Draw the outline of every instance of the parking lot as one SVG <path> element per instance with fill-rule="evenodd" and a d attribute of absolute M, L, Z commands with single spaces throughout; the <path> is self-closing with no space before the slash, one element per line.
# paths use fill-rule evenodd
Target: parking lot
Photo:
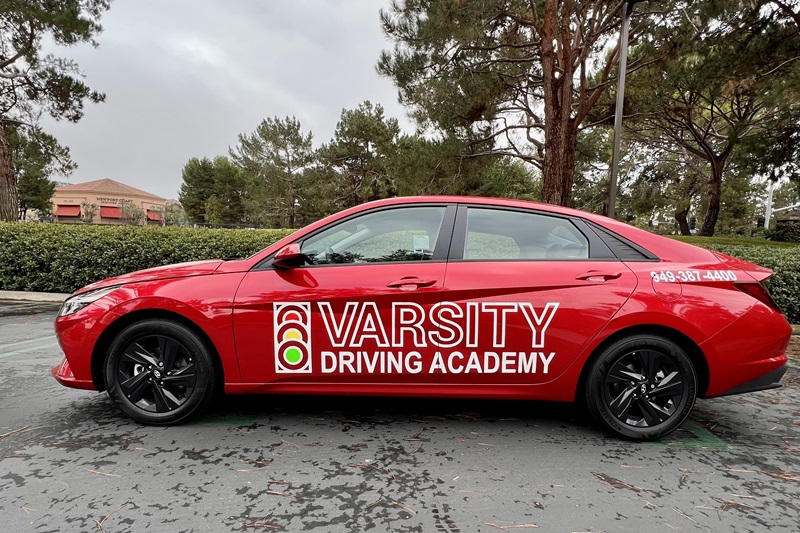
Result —
<path fill-rule="evenodd" d="M 210 415 L 177 427 L 144 427 L 127 420 L 106 395 L 63 388 L 50 376 L 50 369 L 62 359 L 51 328 L 57 305 L 0 302 L 0 530 L 9 532 L 84 531 L 383 531 L 456 532 L 524 530 L 571 532 L 630 531 L 798 531 L 800 523 L 800 343 L 796 336 L 792 342 L 793 360 L 782 389 L 699 402 L 683 428 L 664 441 L 653 443 L 624 442 L 599 433 L 569 406 L 528 402 L 384 399 L 272 396 L 222 398 Z"/>

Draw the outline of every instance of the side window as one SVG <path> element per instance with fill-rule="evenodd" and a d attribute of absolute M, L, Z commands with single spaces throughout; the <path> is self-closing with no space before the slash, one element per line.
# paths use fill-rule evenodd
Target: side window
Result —
<path fill-rule="evenodd" d="M 329 264 L 385 262 L 431 260 L 437 242 L 446 209 L 444 206 L 408 207 L 383 210 L 365 214 L 332 226 L 303 241 L 301 245 L 301 252 L 310 258 L 314 265 Z"/>
<path fill-rule="evenodd" d="M 499 209 L 470 207 L 467 211 L 467 226 L 464 259 L 471 260 L 545 260 L 589 259 L 589 241 L 569 220 L 546 215 Z"/>

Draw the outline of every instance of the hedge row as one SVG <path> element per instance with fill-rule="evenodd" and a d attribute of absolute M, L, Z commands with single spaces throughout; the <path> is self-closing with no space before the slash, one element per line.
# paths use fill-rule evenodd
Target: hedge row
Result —
<path fill-rule="evenodd" d="M 106 226 L 52 224 L 0 223 L 0 290 L 59 292 L 71 292 L 91 282 L 132 271 L 180 262 L 217 258 L 246 257 L 289 234 L 289 230 L 248 230 L 198 229 L 174 227 Z"/>
<path fill-rule="evenodd" d="M 91 282 L 119 274 L 166 264 L 204 259 L 248 256 L 289 234 L 289 230 L 238 230 L 159 227 L 0 223 L 0 290 L 71 292 Z M 693 239 L 689 242 L 771 268 L 776 274 L 766 282 L 771 293 L 792 323 L 800 323 L 800 246 L 774 246 L 749 242 L 745 245 L 732 244 L 730 239 L 718 243 L 713 239 Z"/>

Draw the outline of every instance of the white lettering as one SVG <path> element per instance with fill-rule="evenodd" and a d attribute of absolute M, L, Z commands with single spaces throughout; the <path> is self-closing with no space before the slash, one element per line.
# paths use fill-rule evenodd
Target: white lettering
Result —
<path fill-rule="evenodd" d="M 471 370 L 475 370 L 477 373 L 481 373 L 481 367 L 477 352 L 473 351 L 470 355 L 465 372 L 466 373 L 470 373 Z"/>
<path fill-rule="evenodd" d="M 548 357 L 545 357 L 544 353 L 540 352 L 539 351 L 539 355 L 541 362 L 542 360 L 543 368 L 542 373 L 547 375 L 550 362 L 551 362 L 555 355 L 555 352 L 551 352 Z"/>
<path fill-rule="evenodd" d="M 338 348 L 345 346 L 347 336 L 351 328 L 355 314 L 355 310 L 358 305 L 358 302 L 348 302 L 345 307 L 339 322 L 337 323 L 334 317 L 334 313 L 329 302 L 318 302 L 318 306 L 329 337 L 333 346 Z"/>
<path fill-rule="evenodd" d="M 507 314 L 516 311 L 518 306 L 517 303 L 507 302 L 484 302 L 482 305 L 482 311 L 493 314 L 493 348 L 501 348 L 505 347 L 505 342 L 507 318 Z"/>
<path fill-rule="evenodd" d="M 413 340 L 410 345 L 415 347 L 422 348 L 427 347 L 427 343 L 423 323 L 425 316 L 424 308 L 419 304 L 407 302 L 397 302 L 392 304 L 393 322 L 393 347 L 403 348 L 405 340 L 404 333 L 410 332 Z"/>
<path fill-rule="evenodd" d="M 526 354 L 525 352 L 520 352 L 518 359 L 518 365 L 517 369 L 518 373 L 535 373 L 537 365 L 537 356 L 538 352 L 530 352 L 530 354 Z"/>
<path fill-rule="evenodd" d="M 545 341 L 545 333 L 560 304 L 552 302 L 548 303 L 542 311 L 541 315 L 537 314 L 531 302 L 521 302 L 519 306 L 527 322 L 531 329 L 532 335 L 532 348 L 539 348 L 544 347 Z"/>
<path fill-rule="evenodd" d="M 443 358 L 441 352 L 437 351 L 434 355 L 433 361 L 430 368 L 429 373 L 434 373 L 440 371 L 446 374 L 446 370 Z"/>
<path fill-rule="evenodd" d="M 456 351 L 449 354 L 447 362 L 449 371 L 454 374 L 460 374 L 463 370 L 463 363 L 459 362 L 458 366 L 455 366 L 454 361 L 455 359 L 459 359 L 463 362 L 464 357 L 461 352 Z"/>
<path fill-rule="evenodd" d="M 333 373 L 336 369 L 336 355 L 332 352 L 326 351 L 321 352 L 321 358 L 322 362 L 321 367 L 322 368 L 321 373 Z"/>
<path fill-rule="evenodd" d="M 389 341 L 382 322 L 377 306 L 374 302 L 364 302 L 362 306 L 352 334 L 351 342 L 351 346 L 356 347 L 361 347 L 365 339 L 374 339 L 376 343 L 379 347 L 390 347 Z"/>
<path fill-rule="evenodd" d="M 493 352 L 484 352 L 484 358 L 483 373 L 496 373 L 500 366 L 500 358 L 497 353 Z M 492 366 L 490 366 L 489 360 L 492 359 Z"/>
<path fill-rule="evenodd" d="M 421 353 L 414 351 L 407 353 L 406 360 L 406 368 L 408 373 L 415 374 L 421 372 L 422 368 Z"/>
<path fill-rule="evenodd" d="M 464 317 L 462 308 L 456 304 L 451 302 L 442 302 L 434 305 L 430 314 L 430 320 L 435 329 L 430 332 L 430 340 L 436 346 L 443 348 L 451 348 L 461 343 L 464 336 L 464 332 L 460 325 L 452 320 L 445 318 L 444 314 L 448 314 L 453 318 L 460 318 Z"/>

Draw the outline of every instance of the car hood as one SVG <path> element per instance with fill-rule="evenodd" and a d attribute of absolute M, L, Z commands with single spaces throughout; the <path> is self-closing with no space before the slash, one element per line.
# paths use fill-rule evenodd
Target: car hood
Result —
<path fill-rule="evenodd" d="M 222 260 L 203 260 L 162 266 L 133 272 L 113 277 L 98 281 L 86 286 L 75 292 L 76 294 L 107 287 L 132 283 L 177 278 L 213 274 L 223 262 Z"/>

